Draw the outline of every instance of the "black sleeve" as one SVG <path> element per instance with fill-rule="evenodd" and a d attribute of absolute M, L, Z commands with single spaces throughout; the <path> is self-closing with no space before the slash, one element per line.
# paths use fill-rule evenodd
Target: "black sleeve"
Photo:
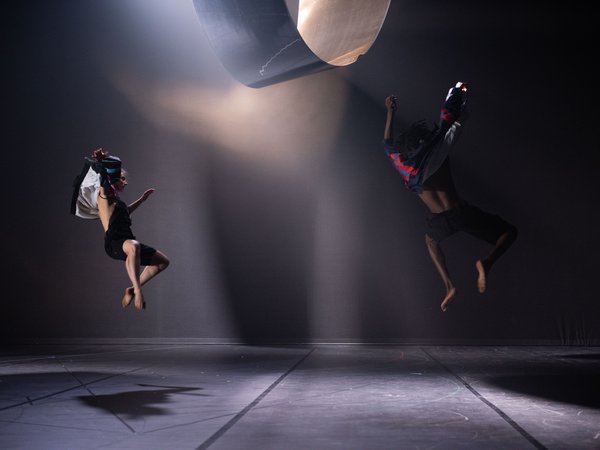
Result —
<path fill-rule="evenodd" d="M 444 134 L 450 127 L 460 116 L 466 105 L 466 96 L 462 89 L 458 87 L 451 88 L 441 109 L 439 126 Z"/>

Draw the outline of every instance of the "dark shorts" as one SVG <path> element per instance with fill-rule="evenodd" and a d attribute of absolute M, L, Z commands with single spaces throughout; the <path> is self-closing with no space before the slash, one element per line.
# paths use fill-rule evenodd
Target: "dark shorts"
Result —
<path fill-rule="evenodd" d="M 118 260 L 126 260 L 127 256 L 124 252 L 122 248 L 123 244 L 127 239 L 121 239 L 111 240 L 105 239 L 105 250 L 109 257 Z M 141 265 L 146 266 L 150 265 L 153 257 L 157 250 L 147 245 L 140 243 L 140 247 Z"/>
<path fill-rule="evenodd" d="M 486 212 L 477 207 L 463 203 L 458 206 L 450 210 L 437 214 L 431 214 L 426 220 L 426 234 L 435 241 L 439 243 L 446 238 L 460 231 L 465 232 L 475 237 L 491 244 L 495 245 L 500 236 L 514 227 L 500 217 Z"/>

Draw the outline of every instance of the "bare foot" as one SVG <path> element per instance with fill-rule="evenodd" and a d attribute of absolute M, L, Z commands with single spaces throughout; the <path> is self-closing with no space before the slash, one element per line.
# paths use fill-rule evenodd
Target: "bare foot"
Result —
<path fill-rule="evenodd" d="M 146 308 L 146 302 L 145 304 L 143 293 L 141 291 L 134 293 L 134 305 L 136 309 L 141 310 Z"/>
<path fill-rule="evenodd" d="M 129 287 L 125 289 L 125 292 L 122 298 L 122 307 L 124 308 L 128 307 L 133 300 L 134 298 L 134 291 L 133 287 Z"/>
<path fill-rule="evenodd" d="M 486 289 L 487 285 L 487 274 L 486 269 L 483 262 L 479 259 L 476 263 L 476 268 L 478 272 L 478 277 L 477 284 L 478 290 L 480 293 L 484 293 Z"/>
<path fill-rule="evenodd" d="M 453 287 L 447 292 L 446 296 L 442 302 L 440 306 L 442 311 L 445 312 L 447 309 L 450 303 L 453 301 L 457 294 L 457 291 L 455 287 Z"/>

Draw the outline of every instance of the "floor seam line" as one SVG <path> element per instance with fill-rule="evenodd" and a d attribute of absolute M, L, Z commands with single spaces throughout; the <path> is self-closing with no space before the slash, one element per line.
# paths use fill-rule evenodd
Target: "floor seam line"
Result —
<path fill-rule="evenodd" d="M 58 361 L 65 371 L 75 379 L 80 385 L 82 387 L 89 392 L 97 403 L 99 406 L 100 402 L 96 396 L 91 390 L 88 385 L 83 383 L 75 374 L 66 367 L 64 363 L 61 359 L 57 358 Z M 115 417 L 128 429 L 134 434 L 137 432 L 128 423 L 117 414 L 109 408 L 107 408 L 110 413 Z"/>
<path fill-rule="evenodd" d="M 268 387 L 255 399 L 231 419 L 211 436 L 195 449 L 198 450 L 204 450 L 208 448 L 213 444 L 231 428 L 245 415 L 252 409 L 267 395 L 290 374 L 306 360 L 316 349 L 316 347 L 314 347 L 305 355 Z"/>
<path fill-rule="evenodd" d="M 34 406 L 33 403 L 38 401 L 47 399 L 82 387 L 82 385 L 77 385 L 79 386 L 74 386 L 55 392 L 38 397 L 34 398 L 30 398 L 30 397 L 26 395 L 27 401 L 22 402 L 2 407 L 0 407 L 0 412 L 28 404 Z M 131 373 L 142 369 L 144 368 L 138 368 L 116 374 L 113 374 L 103 378 L 97 379 L 83 385 L 84 387 L 90 385 L 113 378 L 119 376 Z"/>
<path fill-rule="evenodd" d="M 468 390 L 478 399 L 489 407 L 513 428 L 539 450 L 547 450 L 547 448 L 531 435 L 515 421 L 492 402 L 488 400 L 467 382 L 423 348 L 420 349 L 432 360 L 454 377 Z"/>

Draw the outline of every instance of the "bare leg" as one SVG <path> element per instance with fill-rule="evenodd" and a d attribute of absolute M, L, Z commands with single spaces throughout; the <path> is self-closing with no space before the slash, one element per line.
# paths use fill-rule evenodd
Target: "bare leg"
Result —
<path fill-rule="evenodd" d="M 153 257 L 150 265 L 146 266 L 139 277 L 141 287 L 169 266 L 170 261 L 166 255 L 157 250 Z M 128 306 L 134 298 L 134 287 L 129 287 L 125 289 L 125 293 L 122 300 L 122 305 L 124 308 Z"/>
<path fill-rule="evenodd" d="M 477 286 L 480 293 L 484 293 L 487 287 L 487 278 L 491 269 L 494 264 L 508 249 L 515 241 L 518 233 L 516 228 L 511 226 L 511 228 L 500 236 L 497 241 L 495 246 L 486 258 L 476 261 L 476 267 L 478 274 Z"/>
<path fill-rule="evenodd" d="M 126 240 L 123 244 L 123 250 L 127 257 L 125 264 L 128 275 L 133 285 L 134 297 L 134 304 L 137 310 L 145 309 L 145 303 L 142 291 L 141 292 L 140 271 L 140 244 L 134 240 Z"/>
<path fill-rule="evenodd" d="M 426 236 L 426 242 L 429 253 L 444 283 L 446 290 L 446 295 L 440 306 L 442 311 L 446 311 L 450 303 L 453 301 L 457 294 L 457 290 L 453 283 L 446 265 L 445 257 L 438 243 L 427 235 Z"/>
<path fill-rule="evenodd" d="M 152 258 L 151 264 L 145 267 L 141 274 L 140 279 L 141 285 L 144 285 L 161 272 L 165 270 L 169 265 L 170 261 L 166 255 L 159 251 L 156 251 Z"/>

